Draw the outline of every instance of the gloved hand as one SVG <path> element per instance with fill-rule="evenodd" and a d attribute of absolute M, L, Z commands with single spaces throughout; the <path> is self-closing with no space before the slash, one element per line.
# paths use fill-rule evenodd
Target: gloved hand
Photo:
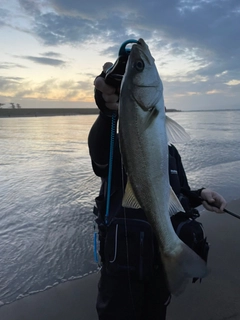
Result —
<path fill-rule="evenodd" d="M 95 100 L 98 107 L 105 115 L 111 115 L 113 110 L 114 111 L 118 110 L 118 104 L 119 96 L 116 92 L 116 88 L 113 87 L 105 83 L 105 79 L 104 78 L 106 74 L 103 69 L 103 73 L 94 80 L 95 92 Z"/>
<path fill-rule="evenodd" d="M 202 189 L 201 193 L 201 197 L 203 200 L 202 205 L 203 203 L 204 208 L 209 211 L 213 211 L 217 213 L 223 213 L 227 203 L 226 202 L 224 198 L 219 194 L 216 192 L 206 188 L 207 189 Z"/>
<path fill-rule="evenodd" d="M 102 98 L 104 99 L 105 105 L 108 109 L 113 110 L 118 110 L 118 101 L 119 97 L 118 94 L 115 93 L 116 89 L 106 84 L 104 78 L 100 77 L 97 77 L 94 82 L 95 88 L 102 93 Z M 96 102 L 97 104 L 97 101 Z"/>

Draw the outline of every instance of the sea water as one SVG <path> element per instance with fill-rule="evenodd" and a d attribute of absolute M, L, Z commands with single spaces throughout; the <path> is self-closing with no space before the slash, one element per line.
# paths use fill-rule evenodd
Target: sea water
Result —
<path fill-rule="evenodd" d="M 0 300 L 2 304 L 10 302 L 32 293 L 44 290 L 59 283 L 81 277 L 97 270 L 93 252 L 93 228 L 94 216 L 92 212 L 94 198 L 97 194 L 100 184 L 99 178 L 94 176 L 88 152 L 87 137 L 90 128 L 97 115 L 82 115 L 80 116 L 66 116 L 23 118 L 0 118 Z M 181 154 L 183 163 L 192 188 L 209 187 L 221 193 L 229 201 L 239 198 L 240 164 L 240 136 L 239 132 L 240 116 L 240 110 L 228 111 L 181 112 L 167 114 L 182 125 L 191 137 L 190 141 L 180 144 L 175 144 Z"/>

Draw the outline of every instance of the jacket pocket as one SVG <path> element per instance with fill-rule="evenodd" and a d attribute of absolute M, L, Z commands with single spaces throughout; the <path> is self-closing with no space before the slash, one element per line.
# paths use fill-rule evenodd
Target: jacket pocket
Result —
<path fill-rule="evenodd" d="M 104 250 L 104 262 L 106 266 L 106 270 L 109 274 L 117 276 L 126 274 L 127 271 L 134 279 L 144 280 L 151 276 L 153 266 L 154 254 L 153 235 L 151 226 L 147 221 L 135 219 L 131 219 L 115 218 L 107 228 Z"/>

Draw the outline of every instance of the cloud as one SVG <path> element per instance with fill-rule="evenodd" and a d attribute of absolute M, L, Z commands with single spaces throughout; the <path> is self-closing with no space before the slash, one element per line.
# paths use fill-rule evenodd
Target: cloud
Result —
<path fill-rule="evenodd" d="M 0 76 L 0 95 L 1 101 L 3 97 L 8 97 L 10 98 L 14 96 L 19 90 L 22 86 L 22 81 L 23 79 L 19 77 L 4 77 Z M 3 102 L 5 102 L 4 100 Z"/>
<path fill-rule="evenodd" d="M 54 13 L 48 13 L 39 17 L 39 18 L 35 25 L 34 30 L 37 36 L 42 40 L 45 45 L 76 44 L 80 43 L 89 39 L 98 34 L 98 30 L 92 26 L 88 25 L 88 21 L 78 19 L 78 18 L 67 16 L 59 16 Z"/>
<path fill-rule="evenodd" d="M 240 70 L 239 62 L 240 50 L 239 46 L 240 38 L 239 32 L 240 28 L 240 13 L 238 0 L 215 0 L 201 1 L 196 4 L 195 0 L 184 0 L 160 1 L 154 0 L 146 2 L 134 0 L 130 1 L 113 2 L 109 0 L 102 2 L 96 0 L 84 1 L 68 0 L 54 0 L 48 1 L 48 10 L 43 10 L 42 1 L 33 2 L 29 0 L 20 0 L 23 9 L 33 15 L 34 22 L 33 29 L 36 36 L 46 45 L 60 45 L 65 44 L 80 45 L 91 42 L 100 43 L 112 43 L 108 49 L 103 50 L 102 54 L 116 54 L 121 43 L 127 39 L 132 38 L 142 37 L 148 40 L 152 39 L 156 50 L 167 49 L 171 55 L 178 56 L 194 53 L 196 59 L 202 58 L 206 62 L 212 62 L 207 72 L 220 73 L 225 70 Z"/>
<path fill-rule="evenodd" d="M 75 101 L 92 102 L 93 84 L 89 81 L 83 81 L 63 80 L 51 78 L 47 80 L 37 83 L 18 77 L 0 77 L 0 98 L 7 97 L 14 99 L 14 98 L 21 99 L 36 99 L 54 101 Z"/>
<path fill-rule="evenodd" d="M 240 85 L 240 80 L 231 80 L 227 82 L 226 85 L 233 86 L 235 86 Z"/>
<path fill-rule="evenodd" d="M 62 55 L 60 54 L 55 52 L 49 51 L 51 52 L 46 52 L 41 54 L 41 55 L 49 57 L 59 57 Z"/>
<path fill-rule="evenodd" d="M 0 8 L 0 13 L 1 25 L 0 23 L 1 27 L 3 25 L 3 21 L 6 16 L 8 16 L 9 13 L 8 10 Z"/>
<path fill-rule="evenodd" d="M 22 58 L 32 61 L 36 63 L 41 64 L 53 66 L 63 66 L 67 63 L 66 62 L 62 60 L 49 58 L 45 57 L 41 57 L 27 56 L 22 56 Z"/>
<path fill-rule="evenodd" d="M 96 0 L 81 1 L 73 0 L 18 0 L 17 15 L 18 21 L 9 15 L 8 8 L 0 9 L 0 18 L 2 22 L 18 30 L 23 30 L 31 35 L 48 49 L 39 55 L 32 54 L 20 56 L 34 63 L 58 67 L 66 66 L 67 62 L 57 51 L 57 47 L 89 47 L 93 44 L 98 55 L 112 57 L 113 63 L 116 58 L 120 46 L 126 39 L 143 37 L 148 44 L 154 57 L 165 88 L 165 93 L 169 102 L 174 97 L 186 96 L 189 100 L 197 97 L 201 101 L 209 96 L 213 99 L 224 94 L 228 96 L 239 96 L 240 66 L 239 62 L 240 52 L 240 7 L 239 0 L 202 0 L 197 2 L 193 0 L 151 0 L 147 1 L 125 0 L 114 2 L 107 0 L 103 2 Z M 64 97 L 79 97 L 79 91 L 86 91 L 86 96 L 80 98 L 89 99 L 92 88 L 85 88 L 84 83 L 71 82 L 63 83 L 57 81 L 52 84 L 58 88 L 65 84 Z M 0 69 L 12 69 L 15 64 L 1 63 Z M 36 85 L 35 89 L 47 90 L 49 86 L 47 82 L 41 85 Z M 53 90 L 48 89 L 49 98 Z M 88 86 L 91 81 L 86 81 Z M 26 24 L 24 18 L 28 18 Z"/>
<path fill-rule="evenodd" d="M 27 68 L 24 66 L 16 63 L 4 62 L 2 63 L 0 63 L 0 69 L 8 69 L 23 68 Z"/>
<path fill-rule="evenodd" d="M 37 1 L 27 0 L 19 0 L 19 4 L 25 11 L 31 15 L 36 15 L 34 16 L 41 14 L 41 5 L 42 1 L 36 0 Z"/>

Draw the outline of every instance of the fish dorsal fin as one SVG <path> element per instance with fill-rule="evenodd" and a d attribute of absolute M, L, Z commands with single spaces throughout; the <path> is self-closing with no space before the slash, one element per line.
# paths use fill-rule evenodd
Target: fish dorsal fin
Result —
<path fill-rule="evenodd" d="M 141 207 L 137 200 L 135 196 L 131 185 L 129 180 L 128 178 L 127 183 L 125 189 L 125 191 L 122 202 L 122 206 L 128 208 L 132 208 L 137 209 L 141 208 Z"/>
<path fill-rule="evenodd" d="M 181 125 L 180 125 L 175 121 L 167 116 L 166 117 L 166 131 L 169 144 L 170 143 L 178 143 L 187 142 L 190 140 L 190 136 L 189 135 Z"/>
<path fill-rule="evenodd" d="M 178 198 L 171 187 L 170 186 L 170 190 L 169 205 L 169 213 L 170 217 L 177 213 L 178 212 L 185 212 L 185 211 L 180 202 Z"/>

